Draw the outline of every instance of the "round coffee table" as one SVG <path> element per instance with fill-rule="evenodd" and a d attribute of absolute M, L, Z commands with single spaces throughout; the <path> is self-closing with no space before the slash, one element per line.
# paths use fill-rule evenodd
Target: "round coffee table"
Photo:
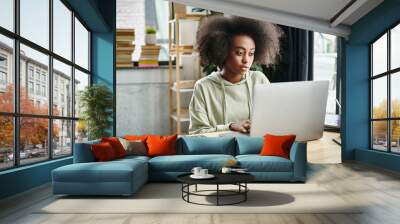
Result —
<path fill-rule="evenodd" d="M 255 178 L 253 175 L 246 173 L 231 173 L 225 174 L 219 173 L 213 174 L 215 177 L 211 179 L 194 179 L 190 177 L 191 173 L 187 174 L 178 175 L 177 180 L 182 183 L 181 192 L 182 190 L 182 199 L 187 202 L 190 203 L 202 205 L 217 205 L 217 206 L 238 204 L 247 201 L 247 193 L 249 190 L 246 184 L 255 180 Z M 216 197 L 216 204 L 209 204 L 197 203 L 190 200 L 190 196 Z M 229 203 L 220 203 L 221 197 L 231 197 L 234 196 L 240 196 L 239 200 Z M 217 186 L 215 190 L 198 190 L 196 185 L 213 185 Z M 228 190 L 220 189 L 220 185 L 234 185 L 238 186 L 237 190 Z M 194 191 L 190 191 L 190 186 L 194 186 L 192 185 L 196 186 Z M 215 192 L 215 194 L 206 194 L 204 193 Z"/>

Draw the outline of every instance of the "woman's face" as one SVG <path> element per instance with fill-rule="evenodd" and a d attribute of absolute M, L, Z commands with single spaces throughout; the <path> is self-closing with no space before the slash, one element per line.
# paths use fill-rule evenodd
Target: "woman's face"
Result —
<path fill-rule="evenodd" d="M 250 68 L 254 60 L 255 44 L 252 38 L 246 35 L 237 35 L 233 37 L 230 51 L 227 58 L 225 62 L 224 69 L 232 74 L 239 74 L 244 75 Z"/>

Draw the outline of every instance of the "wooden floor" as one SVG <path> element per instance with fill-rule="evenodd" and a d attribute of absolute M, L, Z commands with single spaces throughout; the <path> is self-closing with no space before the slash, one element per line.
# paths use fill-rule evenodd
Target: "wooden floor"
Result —
<path fill-rule="evenodd" d="M 178 224 L 182 223 L 215 224 L 223 223 L 236 224 L 241 223 L 245 224 L 262 223 L 302 223 L 306 224 L 319 223 L 369 223 L 396 224 L 400 223 L 400 174 L 391 172 L 357 163 L 340 163 L 340 153 L 330 139 L 336 135 L 331 133 L 326 133 L 323 139 L 318 142 L 312 142 L 309 146 L 308 158 L 310 162 L 307 183 L 315 183 L 322 186 L 347 201 L 365 204 L 360 213 L 352 214 L 237 214 L 120 214 L 35 214 L 34 211 L 38 208 L 53 200 L 49 186 L 43 186 L 31 191 L 14 197 L 0 203 L 0 223 L 27 223 L 31 224 L 68 223 L 88 223 L 126 224 L 130 223 L 145 224 Z M 321 146 L 328 145 L 326 148 Z"/>

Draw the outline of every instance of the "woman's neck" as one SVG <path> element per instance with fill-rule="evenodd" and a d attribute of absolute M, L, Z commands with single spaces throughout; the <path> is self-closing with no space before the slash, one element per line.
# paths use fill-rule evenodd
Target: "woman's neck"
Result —
<path fill-rule="evenodd" d="M 230 73 L 230 72 L 224 69 L 223 71 L 222 69 L 222 77 L 226 80 L 234 84 L 237 83 L 241 81 L 243 77 L 243 75 L 239 73 L 233 74 L 235 73 Z"/>

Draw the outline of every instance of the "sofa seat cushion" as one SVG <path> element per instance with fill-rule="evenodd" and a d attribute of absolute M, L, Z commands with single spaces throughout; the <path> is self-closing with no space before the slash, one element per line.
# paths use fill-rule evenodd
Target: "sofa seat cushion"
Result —
<path fill-rule="evenodd" d="M 239 164 L 242 168 L 247 168 L 249 172 L 292 172 L 293 170 L 293 163 L 289 160 L 282 157 L 272 156 L 249 155 L 239 155 L 235 157 L 238 160 Z"/>
<path fill-rule="evenodd" d="M 53 176 L 53 181 L 62 182 L 131 182 L 134 175 L 140 172 L 147 172 L 147 162 L 139 159 L 122 159 L 120 160 L 111 161 L 105 162 L 100 162 L 80 163 L 72 164 L 57 168 L 52 172 Z M 147 176 L 147 174 L 142 174 Z"/>
<path fill-rule="evenodd" d="M 231 136 L 229 137 L 215 137 L 193 136 L 182 136 L 177 142 L 177 154 L 190 155 L 200 155 L 216 154 L 235 155 L 235 138 Z"/>
<path fill-rule="evenodd" d="M 208 169 L 213 172 L 219 171 L 227 162 L 227 161 L 231 159 L 236 159 L 232 155 L 212 154 L 208 154 L 210 155 L 204 154 L 206 155 L 183 155 L 165 156 L 161 156 L 155 157 L 149 160 L 149 170 L 152 172 L 158 171 L 169 172 L 190 172 L 193 167 L 200 167 Z"/>

